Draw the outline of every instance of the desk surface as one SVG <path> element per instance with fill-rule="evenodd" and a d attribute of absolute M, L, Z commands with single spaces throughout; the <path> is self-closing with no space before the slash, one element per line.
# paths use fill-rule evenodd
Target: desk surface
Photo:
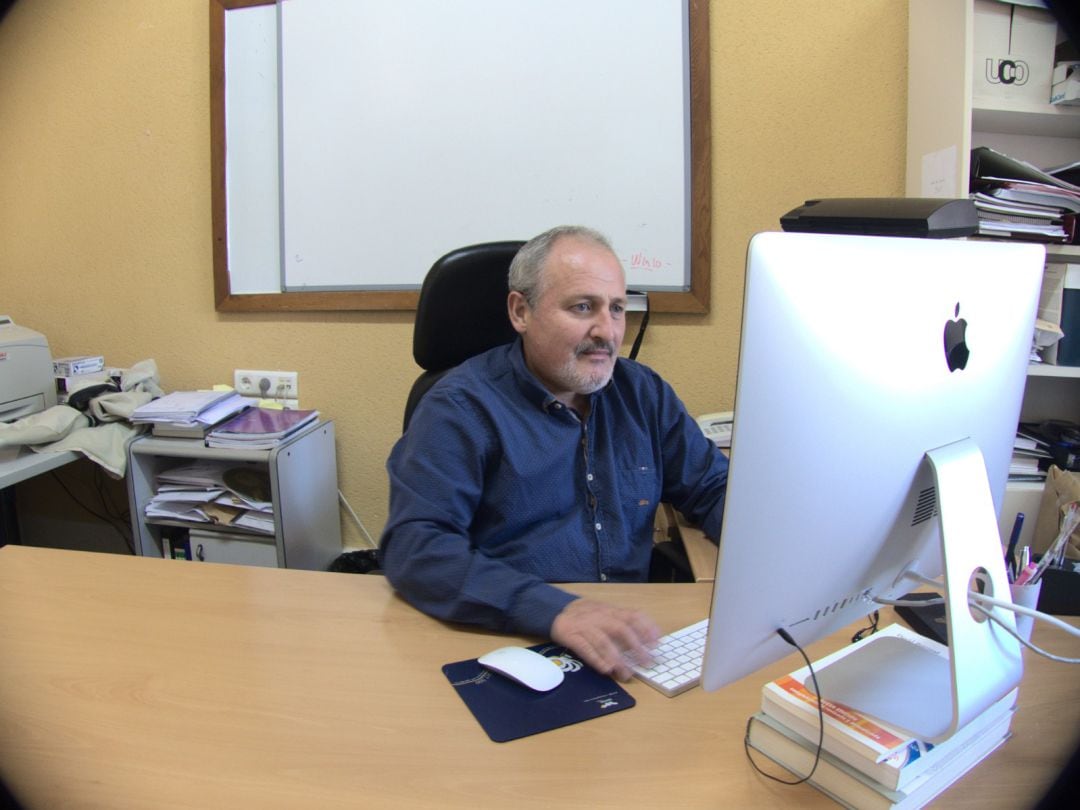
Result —
<path fill-rule="evenodd" d="M 16 458 L 0 462 L 0 489 L 16 484 L 22 481 L 74 461 L 82 456 L 74 451 L 50 452 L 36 452 L 24 449 Z"/>
<path fill-rule="evenodd" d="M 831 807 L 812 787 L 768 784 L 748 766 L 741 744 L 746 717 L 757 708 L 760 683 L 798 665 L 794 657 L 716 693 L 696 689 L 671 700 L 635 681 L 627 685 L 638 705 L 625 712 L 504 744 L 491 743 L 443 676 L 439 666 L 502 646 L 509 638 L 454 628 L 419 614 L 394 595 L 382 577 L 181 562 L 106 554 L 11 546 L 0 549 L 0 776 L 29 806 L 274 808 L 515 806 L 660 807 Z M 1041 794 L 1071 752 L 1080 726 L 1080 681 L 1069 667 L 1029 657 L 1012 740 L 947 793 L 937 806 L 1025 807 Z M 688 623 L 706 611 L 711 585 L 581 585 L 570 589 L 648 608 L 666 631 Z M 1036 634 L 1065 654 L 1080 655 L 1080 641 L 1037 627 Z M 844 642 L 840 636 L 810 650 L 815 657 Z"/>

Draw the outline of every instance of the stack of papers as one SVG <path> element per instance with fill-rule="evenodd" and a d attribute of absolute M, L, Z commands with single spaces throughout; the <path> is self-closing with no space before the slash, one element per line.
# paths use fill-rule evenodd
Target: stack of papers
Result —
<path fill-rule="evenodd" d="M 247 408 L 252 404 L 252 400 L 230 391 L 186 391 L 174 392 L 158 398 L 135 409 L 130 420 L 136 424 L 167 425 L 176 427 L 203 428 L 217 423 Z"/>
<path fill-rule="evenodd" d="M 1009 481 L 1045 481 L 1052 459 L 1049 449 L 1050 445 L 1044 436 L 1040 434 L 1038 425 L 1021 423 L 1018 428 L 1011 457 L 1008 476 Z"/>
<path fill-rule="evenodd" d="M 201 524 L 214 524 L 247 530 L 266 535 L 273 535 L 275 530 L 273 505 L 271 500 L 269 477 L 265 471 L 248 466 L 230 467 L 220 464 L 200 462 L 176 467 L 162 472 L 156 478 L 155 494 L 147 504 L 145 512 L 148 520 Z"/>
<path fill-rule="evenodd" d="M 320 413 L 316 410 L 284 410 L 257 408 L 249 409 L 214 429 L 207 435 L 206 445 L 210 447 L 227 448 L 267 449 L 274 447 L 306 426 L 314 424 L 318 419 Z"/>
<path fill-rule="evenodd" d="M 1077 240 L 1077 216 L 1080 211 L 1080 187 L 1025 162 L 1015 159 L 986 147 L 976 147 L 971 154 L 970 192 L 978 213 L 980 235 L 1052 243 L 1069 243 Z"/>

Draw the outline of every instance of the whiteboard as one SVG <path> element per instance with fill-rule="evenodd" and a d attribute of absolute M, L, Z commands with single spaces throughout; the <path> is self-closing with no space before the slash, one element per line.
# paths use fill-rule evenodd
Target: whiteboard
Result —
<path fill-rule="evenodd" d="M 677 295 L 688 289 L 700 301 L 702 271 L 707 286 L 707 232 L 698 228 L 691 275 L 691 218 L 707 197 L 707 153 L 695 133 L 696 166 L 691 157 L 690 18 L 707 17 L 700 3 L 670 0 L 283 0 L 275 6 L 251 0 L 220 0 L 226 4 L 222 89 L 225 216 L 215 207 L 215 239 L 228 245 L 214 255 L 218 305 L 251 299 L 252 308 L 276 308 L 271 299 L 280 297 L 301 308 L 337 308 L 339 300 L 326 295 L 413 295 L 416 290 L 433 261 L 453 248 L 478 242 L 528 238 L 556 224 L 587 224 L 609 235 L 627 272 L 628 286 Z M 706 49 L 699 25 L 694 45 L 697 83 Z M 277 37 L 277 51 L 267 54 L 267 37 Z M 708 85 L 698 85 L 693 104 L 698 105 Z M 691 173 L 697 186 L 691 212 Z"/>
<path fill-rule="evenodd" d="M 226 44 L 224 59 L 229 92 L 225 94 L 225 123 L 231 142 L 237 146 L 227 151 L 225 162 L 225 193 L 228 222 L 227 239 L 231 288 L 238 293 L 281 292 L 278 108 L 278 53 L 277 20 L 273 5 L 235 8 L 224 18 Z"/>
<path fill-rule="evenodd" d="M 286 0 L 281 4 L 283 263 L 286 290 L 419 286 L 434 260 L 453 248 L 484 241 L 527 238 L 560 223 L 584 223 L 609 234 L 627 269 L 629 285 L 657 289 L 685 289 L 688 283 L 689 177 L 687 18 L 681 0 L 516 0 Z"/>

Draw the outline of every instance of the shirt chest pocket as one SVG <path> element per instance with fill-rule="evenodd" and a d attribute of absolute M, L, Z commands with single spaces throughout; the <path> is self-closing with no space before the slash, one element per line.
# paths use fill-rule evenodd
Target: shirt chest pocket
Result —
<path fill-rule="evenodd" d="M 618 475 L 619 491 L 619 499 L 622 512 L 628 522 L 631 532 L 635 532 L 645 526 L 651 532 L 651 526 L 661 493 L 661 486 L 657 470 L 650 466 L 638 466 L 620 470 Z"/>

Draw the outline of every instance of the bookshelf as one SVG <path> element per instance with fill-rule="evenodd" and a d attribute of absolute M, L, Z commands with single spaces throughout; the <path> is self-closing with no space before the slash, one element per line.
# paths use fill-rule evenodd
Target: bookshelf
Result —
<path fill-rule="evenodd" d="M 129 444 L 128 491 L 136 552 L 147 557 L 166 557 L 166 537 L 195 530 L 207 537 L 205 560 L 211 561 L 318 570 L 325 570 L 342 549 L 339 516 L 334 422 L 325 420 L 297 433 L 270 450 L 206 448 L 202 440 L 145 436 Z M 146 505 L 156 492 L 156 477 L 161 471 L 193 462 L 206 462 L 223 468 L 248 467 L 268 474 L 274 508 L 274 531 L 273 536 L 210 524 L 146 517 Z"/>
<path fill-rule="evenodd" d="M 909 0 L 908 130 L 907 135 L 906 195 L 913 197 L 962 197 L 967 195 L 971 150 L 977 146 L 986 146 L 1041 167 L 1065 164 L 1080 157 L 1080 107 L 1066 107 L 1026 100 L 989 100 L 973 96 L 975 6 L 978 0 Z M 1054 418 L 1080 422 L 1080 368 L 1031 364 L 1020 418 L 1029 422 Z M 1027 514 L 1023 542 L 1030 540 L 1041 497 L 1042 483 L 1010 483 L 1002 510 L 1001 529 L 1006 537 L 1017 510 Z M 1080 263 L 1080 245 L 1047 245 L 1047 262 Z"/>

